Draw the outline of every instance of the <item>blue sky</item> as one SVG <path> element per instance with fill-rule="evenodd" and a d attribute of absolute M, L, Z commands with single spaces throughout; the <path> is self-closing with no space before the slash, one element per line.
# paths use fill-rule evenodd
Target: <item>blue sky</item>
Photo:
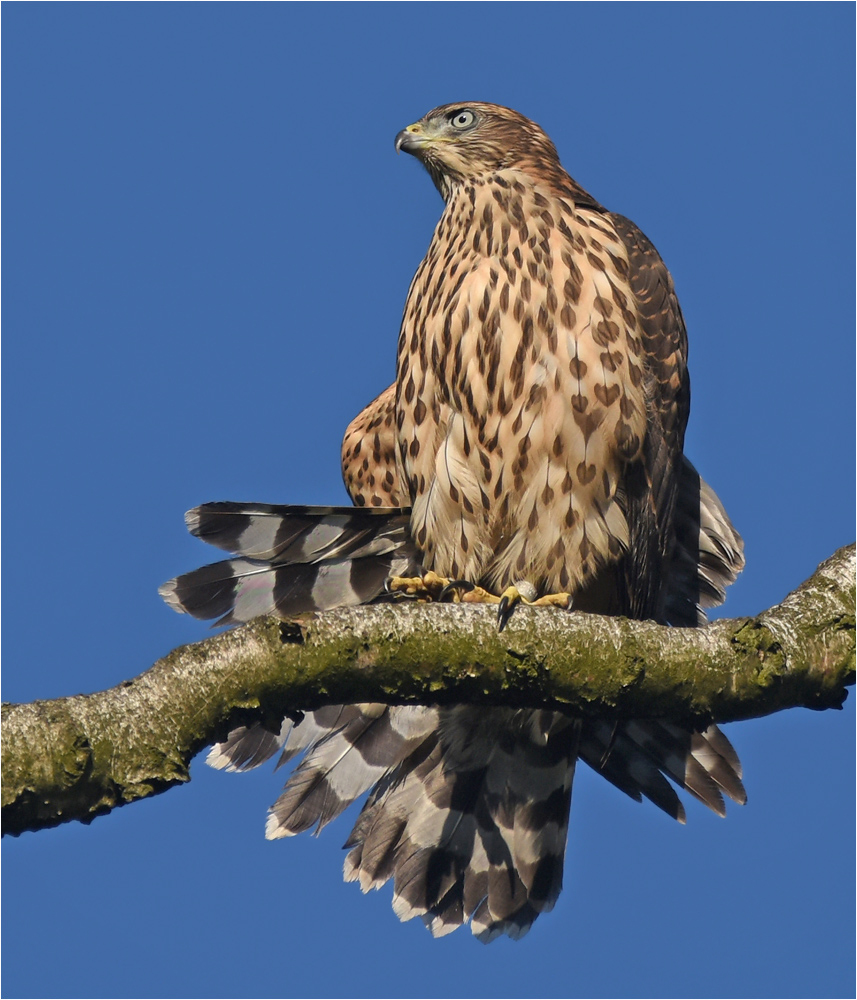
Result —
<path fill-rule="evenodd" d="M 694 401 L 686 449 L 746 537 L 747 567 L 723 613 L 752 614 L 778 601 L 853 535 L 853 6 L 849 4 L 191 4 L 5 4 L 3 9 L 5 700 L 28 700 L 103 689 L 137 674 L 177 645 L 204 637 L 205 627 L 168 611 L 156 594 L 159 583 L 212 557 L 183 531 L 183 511 L 204 500 L 343 503 L 338 444 L 347 421 L 393 378 L 396 334 L 408 285 L 442 207 L 419 164 L 392 151 L 395 133 L 437 104 L 474 98 L 508 104 L 542 123 L 569 172 L 607 206 L 636 220 L 671 267 L 689 328 Z M 96 820 L 3 842 L 5 997 L 462 997 L 836 997 L 853 995 L 854 709 L 836 713 L 793 712 L 728 728 L 744 763 L 750 803 L 720 820 L 691 803 L 684 829 L 580 769 L 575 784 L 564 895 L 524 941 L 481 946 L 465 931 L 435 942 L 417 922 L 399 925 L 385 890 L 366 898 L 340 878 L 347 817 L 314 838 L 266 843 L 263 820 L 282 783 L 269 769 L 231 777 L 194 762 L 192 784 Z"/>

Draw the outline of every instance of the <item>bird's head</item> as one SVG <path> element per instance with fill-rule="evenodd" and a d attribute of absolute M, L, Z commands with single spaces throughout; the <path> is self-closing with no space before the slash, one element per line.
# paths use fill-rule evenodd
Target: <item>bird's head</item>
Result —
<path fill-rule="evenodd" d="M 397 134 L 395 142 L 397 152 L 403 150 L 417 157 L 425 166 L 444 198 L 448 198 L 452 188 L 461 183 L 480 179 L 507 168 L 545 168 L 549 170 L 559 167 L 557 152 L 552 142 L 539 126 L 522 115 L 506 107 L 482 102 L 464 102 L 437 107 Z"/>

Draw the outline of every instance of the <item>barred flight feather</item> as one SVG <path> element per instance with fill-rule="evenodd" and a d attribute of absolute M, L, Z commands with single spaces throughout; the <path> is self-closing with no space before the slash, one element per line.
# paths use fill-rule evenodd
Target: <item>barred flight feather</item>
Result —
<path fill-rule="evenodd" d="M 203 505 L 188 512 L 185 519 L 192 534 L 239 557 L 199 568 L 165 583 L 158 592 L 171 607 L 203 620 L 216 618 L 215 625 L 233 625 L 261 615 L 287 616 L 367 603 L 383 594 L 385 581 L 392 575 L 414 575 L 420 568 L 419 555 L 410 540 L 407 509 L 392 510 L 268 505 L 221 502 Z"/>

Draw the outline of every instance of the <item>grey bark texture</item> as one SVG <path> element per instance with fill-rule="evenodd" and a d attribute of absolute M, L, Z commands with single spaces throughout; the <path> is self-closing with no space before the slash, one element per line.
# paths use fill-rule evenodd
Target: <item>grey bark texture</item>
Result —
<path fill-rule="evenodd" d="M 238 725 L 262 718 L 274 721 L 328 704 L 363 702 L 442 704 L 465 702 L 521 707 L 544 706 L 582 714 L 667 718 L 700 726 L 751 718 L 794 707 L 840 708 L 855 677 L 855 545 L 840 549 L 782 603 L 752 618 L 723 619 L 700 629 L 676 629 L 645 622 L 545 609 L 518 608 L 504 631 L 498 634 L 493 607 L 456 604 L 391 604 L 332 611 L 291 623 L 268 618 L 175 650 L 139 676 L 110 690 L 60 699 L 2 706 L 2 830 L 12 834 L 54 826 L 72 819 L 88 822 L 113 808 L 187 781 L 192 757 Z"/>

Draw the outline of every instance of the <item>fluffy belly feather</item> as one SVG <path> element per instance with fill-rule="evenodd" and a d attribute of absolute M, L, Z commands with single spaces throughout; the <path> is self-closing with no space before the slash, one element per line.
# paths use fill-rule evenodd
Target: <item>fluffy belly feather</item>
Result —
<path fill-rule="evenodd" d="M 638 457 L 644 437 L 646 416 L 634 299 L 622 275 L 625 253 L 618 238 L 593 227 L 564 202 L 551 210 L 566 223 L 552 228 L 540 240 L 516 241 L 511 234 L 490 258 L 470 246 L 453 259 L 435 243 L 449 243 L 454 226 L 442 224 L 411 290 L 401 337 L 407 360 L 400 354 L 400 460 L 413 497 L 413 535 L 425 551 L 427 569 L 498 588 L 526 579 L 540 592 L 573 589 L 628 545 L 628 525 L 616 499 L 626 464 Z"/>

